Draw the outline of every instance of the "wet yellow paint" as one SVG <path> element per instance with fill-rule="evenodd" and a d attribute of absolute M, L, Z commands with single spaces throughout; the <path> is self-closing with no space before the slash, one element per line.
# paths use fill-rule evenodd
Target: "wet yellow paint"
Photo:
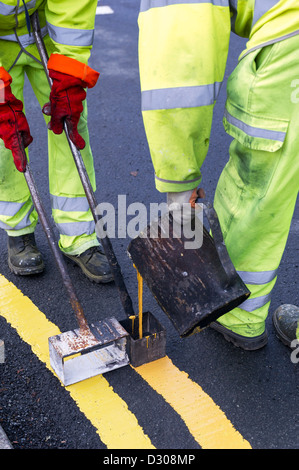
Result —
<path fill-rule="evenodd" d="M 77 354 L 73 354 L 69 356 L 64 357 L 63 360 L 65 362 L 67 361 L 81 356 L 81 353 L 75 353 Z"/>
<path fill-rule="evenodd" d="M 202 448 L 209 449 L 251 449 L 250 445 L 233 426 L 226 416 L 210 397 L 203 390 L 199 385 L 191 380 L 185 372 L 180 371 L 167 356 L 156 361 L 134 368 L 148 384 L 161 395 L 182 418 L 192 435 Z"/>
<path fill-rule="evenodd" d="M 132 324 L 132 337 L 134 334 L 134 325 L 136 317 L 135 315 L 132 315 L 128 318 L 131 320 Z"/>
<path fill-rule="evenodd" d="M 138 423 L 137 419 L 129 410 L 126 403 L 116 394 L 103 376 L 97 376 L 66 387 L 72 397 L 80 409 L 96 428 L 101 440 L 109 449 L 155 449 L 150 440 Z M 52 371 L 49 360 L 48 341 L 49 336 L 60 334 L 58 327 L 49 321 L 41 311 L 18 289 L 4 277 L 0 274 L 0 314 L 12 327 L 16 329 L 20 337 L 31 346 L 32 350 L 43 363 Z"/>
<path fill-rule="evenodd" d="M 138 297 L 139 317 L 139 338 L 141 339 L 143 336 L 142 324 L 143 322 L 143 281 L 142 277 L 138 271 L 137 271 L 138 291 Z"/>

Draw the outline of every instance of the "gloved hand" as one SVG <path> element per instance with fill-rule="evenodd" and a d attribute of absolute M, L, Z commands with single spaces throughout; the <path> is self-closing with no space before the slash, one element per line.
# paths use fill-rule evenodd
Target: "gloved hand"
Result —
<path fill-rule="evenodd" d="M 173 217 L 174 221 L 184 226 L 184 225 L 189 224 L 191 227 L 191 222 L 197 214 L 201 209 L 200 205 L 196 203 L 197 198 L 205 198 L 205 191 L 201 188 L 180 192 L 171 192 L 167 193 L 167 203 L 169 211 Z"/>
<path fill-rule="evenodd" d="M 53 81 L 50 96 L 50 102 L 43 106 L 43 113 L 51 116 L 51 119 L 48 128 L 56 134 L 61 134 L 63 130 L 64 119 L 68 126 L 70 139 L 76 146 L 80 150 L 85 147 L 85 141 L 79 134 L 77 128 L 81 113 L 83 110 L 83 101 L 86 97 L 86 93 L 84 89 L 87 85 L 81 80 L 75 77 L 62 73 L 53 70 L 49 70 L 50 77 Z"/>
<path fill-rule="evenodd" d="M 86 93 L 85 88 L 90 88 L 94 86 L 100 73 L 95 71 L 86 65 L 74 59 L 58 54 L 52 54 L 48 62 L 49 75 L 52 80 L 52 85 L 49 103 L 45 104 L 43 108 L 43 113 L 52 117 L 48 126 L 55 134 L 61 134 L 63 131 L 64 120 L 68 124 L 69 137 L 79 150 L 85 148 L 85 140 L 79 135 L 77 127 L 83 108 L 82 102 L 86 99 Z"/>
<path fill-rule="evenodd" d="M 6 71 L 5 73 L 9 78 L 7 82 L 3 82 L 5 86 L 3 91 L 4 100 L 0 101 L 0 136 L 3 140 L 6 148 L 11 150 L 16 168 L 21 172 L 25 171 L 27 162 L 25 153 L 22 149 L 22 146 L 26 148 L 33 141 L 27 120 L 23 112 L 23 103 L 12 94 L 10 84 L 12 80 L 9 74 Z M 3 72 L 3 68 L 1 68 L 1 72 Z"/>

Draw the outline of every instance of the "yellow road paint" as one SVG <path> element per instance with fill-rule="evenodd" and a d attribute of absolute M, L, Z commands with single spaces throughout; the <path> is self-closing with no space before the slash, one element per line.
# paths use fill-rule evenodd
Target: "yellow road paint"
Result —
<path fill-rule="evenodd" d="M 204 392 L 200 386 L 189 378 L 187 373 L 179 370 L 172 362 L 167 356 L 156 361 L 134 368 L 148 384 L 168 402 L 171 406 L 182 418 L 192 435 L 202 448 L 209 449 L 251 449 L 250 445 L 233 426 L 222 411 L 208 395 Z"/>
<path fill-rule="evenodd" d="M 202 448 L 212 449 L 251 448 L 250 444 L 243 438 L 221 410 L 199 385 L 191 380 L 185 372 L 179 370 L 167 356 L 154 362 L 134 368 L 147 383 L 168 402 L 181 417 L 187 426 L 190 432 Z M 103 376 L 97 376 L 66 387 L 79 408 L 96 428 L 101 440 L 109 449 L 151 449 L 155 448 L 124 401 L 116 393 Z M 0 275 L 0 314 L 16 330 L 21 338 L 31 346 L 32 350 L 55 376 L 49 361 L 48 338 L 61 332 L 58 327 L 49 321 L 43 313 L 18 289 L 2 275 Z"/>
<path fill-rule="evenodd" d="M 127 405 L 113 390 L 106 379 L 101 375 L 66 387 L 80 409 L 96 428 L 101 440 L 110 449 L 155 449 L 149 438 L 143 431 L 136 418 L 129 410 Z M 0 274 L 0 314 L 18 333 L 21 338 L 31 346 L 32 350 L 37 356 L 54 374 L 49 361 L 48 338 L 61 333 L 58 327 L 49 321 L 46 317 L 32 302 L 29 298 L 23 295 L 21 291 L 4 277 Z"/>

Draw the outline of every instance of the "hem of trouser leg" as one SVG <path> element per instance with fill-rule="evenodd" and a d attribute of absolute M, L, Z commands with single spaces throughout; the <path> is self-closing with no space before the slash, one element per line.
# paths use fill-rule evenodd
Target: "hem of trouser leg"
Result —
<path fill-rule="evenodd" d="M 198 181 L 193 181 L 188 183 L 188 181 L 184 182 L 175 183 L 169 182 L 163 182 L 160 180 L 156 179 L 155 185 L 157 190 L 162 193 L 173 192 L 180 192 L 185 191 L 192 190 L 197 187 L 200 183 L 202 178 L 198 178 Z"/>
<path fill-rule="evenodd" d="M 79 255 L 83 253 L 90 248 L 95 246 L 99 246 L 99 241 L 96 239 L 95 239 L 88 242 L 83 243 L 76 247 L 71 247 L 67 249 L 63 249 L 61 246 L 60 241 L 59 243 L 59 247 L 62 252 L 73 256 Z"/>
<path fill-rule="evenodd" d="M 257 337 L 261 335 L 265 332 L 265 322 L 261 323 L 261 327 L 253 329 L 252 331 L 248 324 L 240 326 L 236 326 L 232 327 L 233 326 L 228 326 L 224 323 L 218 320 L 217 318 L 217 322 L 221 325 L 234 333 L 244 337 L 251 338 Z M 250 334 L 248 334 L 248 330 L 251 330 Z"/>
<path fill-rule="evenodd" d="M 7 235 L 11 237 L 15 237 L 24 235 L 34 233 L 36 226 L 32 227 L 31 225 L 31 227 L 27 227 L 23 229 L 19 230 L 6 230 Z"/>

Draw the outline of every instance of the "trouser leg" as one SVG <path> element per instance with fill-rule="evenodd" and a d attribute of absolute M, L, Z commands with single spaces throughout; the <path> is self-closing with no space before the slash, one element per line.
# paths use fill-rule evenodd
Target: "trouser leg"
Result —
<path fill-rule="evenodd" d="M 13 159 L 11 151 L 5 148 L 3 140 L 0 138 L 0 228 L 6 230 L 9 236 L 18 236 L 34 232 L 37 221 L 37 214 L 32 204 L 30 193 L 23 174 L 16 169 Z M 13 80 L 11 86 L 13 94 L 19 99 L 23 101 L 24 71 L 24 65 L 21 60 L 16 64 L 10 72 Z M 26 151 L 28 157 L 28 149 Z"/>
<path fill-rule="evenodd" d="M 50 194 L 52 205 L 52 214 L 60 235 L 59 245 L 62 251 L 72 255 L 79 254 L 91 247 L 99 245 L 95 232 L 95 224 L 79 177 L 77 171 L 65 134 L 55 135 L 52 131 L 48 131 L 49 178 Z M 45 73 L 40 64 L 33 62 L 25 69 L 35 94 L 42 107 L 49 99 L 50 90 Z M 95 191 L 95 175 L 93 163 L 93 158 L 89 142 L 89 135 L 87 125 L 87 111 L 86 102 L 84 102 L 84 110 L 79 121 L 78 130 L 86 142 L 86 146 L 81 152 L 81 154 L 94 189 Z M 50 119 L 45 116 L 46 124 Z"/>
<path fill-rule="evenodd" d="M 92 246 L 97 246 L 98 243 L 95 232 L 95 223 L 79 176 L 66 138 L 64 134 L 56 136 L 49 130 L 49 169 L 50 189 L 53 217 L 60 234 L 60 248 L 65 252 L 73 255 L 82 253 Z M 84 103 L 84 109 L 81 115 L 78 127 L 78 132 L 84 139 L 86 143 L 86 147 L 81 151 L 81 155 L 85 164 L 93 188 L 95 191 L 95 177 L 87 127 L 87 112 L 86 103 Z"/>
<path fill-rule="evenodd" d="M 237 333 L 246 336 L 256 336 L 263 333 L 270 303 L 271 293 L 277 279 L 277 272 L 287 239 L 297 195 L 293 191 L 289 192 L 286 179 L 285 187 L 281 187 L 281 191 L 285 195 L 279 194 L 278 183 L 288 166 L 287 155 L 278 152 L 273 162 L 276 167 L 275 175 L 265 196 L 260 200 L 245 186 L 242 190 L 238 185 L 238 179 L 242 173 L 240 166 L 240 157 L 242 161 L 242 169 L 244 161 L 244 150 L 236 140 L 231 145 L 230 162 L 225 168 L 219 181 L 215 197 L 215 206 L 224 234 L 224 238 L 226 245 L 237 271 L 251 292 L 251 297 L 238 308 L 220 318 L 220 323 Z M 257 158 L 261 162 L 264 153 L 252 151 L 248 154 L 250 159 Z M 282 161 L 286 160 L 286 168 Z M 266 185 L 267 177 L 268 176 L 264 175 Z"/>
<path fill-rule="evenodd" d="M 220 177 L 215 196 L 215 207 L 218 214 L 228 252 L 237 270 L 251 292 L 250 298 L 240 306 L 219 319 L 221 324 L 238 334 L 251 337 L 260 335 L 264 330 L 270 304 L 271 293 L 276 281 L 277 271 L 285 248 L 299 187 L 299 141 L 298 132 L 299 104 L 291 100 L 291 85 L 298 75 L 298 62 L 296 58 L 299 42 L 296 37 L 273 46 L 272 57 L 257 73 L 253 72 L 255 64 L 250 62 L 250 57 L 242 60 L 228 85 L 228 98 L 237 105 L 236 109 L 244 109 L 243 120 L 242 115 L 234 116 L 231 122 L 242 130 L 230 147 L 230 158 Z M 267 138 L 271 134 L 273 127 L 282 120 L 289 125 L 281 148 L 274 150 L 274 144 L 261 142 L 260 134 L 265 128 Z M 253 138 L 243 137 L 246 127 L 259 137 Z M 247 120 L 251 119 L 250 129 Z"/>

